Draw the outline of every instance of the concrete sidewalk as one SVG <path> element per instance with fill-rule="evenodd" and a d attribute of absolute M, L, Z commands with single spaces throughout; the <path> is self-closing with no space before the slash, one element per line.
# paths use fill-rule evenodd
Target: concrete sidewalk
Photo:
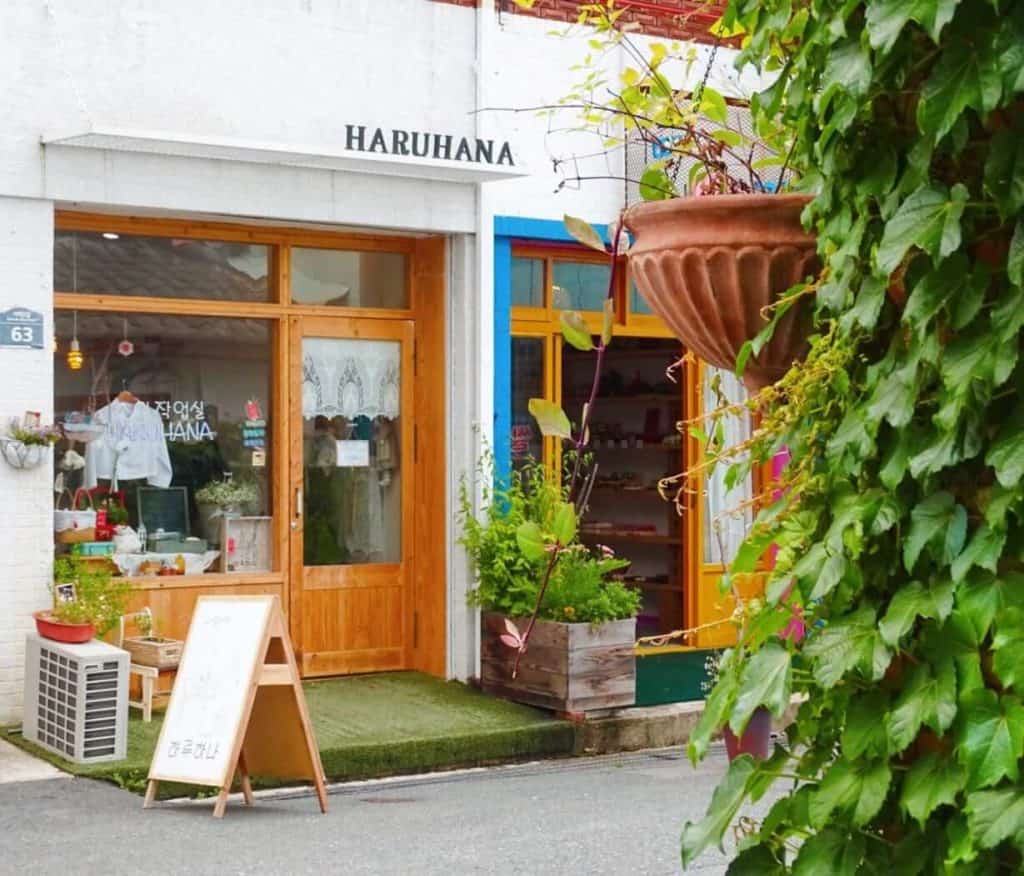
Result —
<path fill-rule="evenodd" d="M 58 778 L 67 778 L 66 774 L 62 772 L 42 759 L 37 758 L 0 739 L 0 784 L 42 780 Z"/>

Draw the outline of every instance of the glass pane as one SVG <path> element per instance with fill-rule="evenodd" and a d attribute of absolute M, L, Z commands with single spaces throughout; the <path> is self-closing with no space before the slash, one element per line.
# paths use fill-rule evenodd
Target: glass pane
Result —
<path fill-rule="evenodd" d="M 291 249 L 291 291 L 293 303 L 322 306 L 384 308 L 400 309 L 409 307 L 407 281 L 407 257 L 401 253 L 371 252 L 301 248 Z"/>
<path fill-rule="evenodd" d="M 536 258 L 513 257 L 511 267 L 511 302 L 513 306 L 536 307 L 544 307 L 544 261 Z"/>
<path fill-rule="evenodd" d="M 400 449 L 401 349 L 399 341 L 313 338 L 303 340 L 303 380 L 304 556 L 306 566 L 401 562 L 401 538 L 401 468 Z"/>
<path fill-rule="evenodd" d="M 54 287 L 61 292 L 262 302 L 270 300 L 268 278 L 269 250 L 267 246 L 240 243 L 92 232 L 71 232 L 57 230 L 54 244 Z"/>
<path fill-rule="evenodd" d="M 603 309 L 604 301 L 607 296 L 610 268 L 607 264 L 595 264 L 555 261 L 553 265 L 553 306 L 558 309 L 599 311 Z"/>
<path fill-rule="evenodd" d="M 729 490 L 726 485 L 725 477 L 728 466 L 720 465 L 715 468 L 706 482 L 704 502 L 704 563 L 709 564 L 731 563 L 752 523 L 753 513 L 748 503 L 753 494 L 753 481 L 752 474 Z M 733 372 L 706 365 L 704 371 L 703 400 L 704 413 L 708 414 L 725 404 L 740 404 L 747 399 L 746 388 Z M 744 411 L 741 416 L 725 415 L 722 419 L 724 447 L 731 447 L 741 443 L 751 436 L 750 412 Z M 717 376 L 717 392 L 713 383 Z"/>
<path fill-rule="evenodd" d="M 58 312 L 55 317 L 54 394 L 56 417 L 67 437 L 55 449 L 56 476 L 67 490 L 58 497 L 62 509 L 79 487 L 91 492 L 94 502 L 107 510 L 107 526 L 97 526 L 93 541 L 114 541 L 114 563 L 126 574 L 171 574 L 184 568 L 187 573 L 270 570 L 271 566 L 271 464 L 273 411 L 271 407 L 271 328 L 261 320 L 186 316 Z M 127 524 L 141 540 L 114 539 L 114 525 Z M 71 342 L 77 338 L 82 360 L 75 369 Z M 58 534 L 58 549 L 71 550 Z"/>
<path fill-rule="evenodd" d="M 528 408 L 529 398 L 544 396 L 544 338 L 512 337 L 512 379 L 511 383 L 512 399 L 511 452 L 513 467 L 531 460 L 538 461 L 542 460 L 542 436 Z"/>
<path fill-rule="evenodd" d="M 654 315 L 654 312 L 640 293 L 634 281 L 630 280 L 630 310 L 633 314 L 642 315 Z"/>

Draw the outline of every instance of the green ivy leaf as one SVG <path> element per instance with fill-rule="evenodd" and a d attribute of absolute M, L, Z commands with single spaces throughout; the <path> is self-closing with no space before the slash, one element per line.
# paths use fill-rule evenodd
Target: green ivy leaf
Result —
<path fill-rule="evenodd" d="M 938 261 L 959 248 L 961 241 L 960 221 L 968 195 L 966 187 L 958 183 L 948 192 L 944 186 L 932 185 L 921 187 L 907 198 L 886 225 L 876 256 L 876 262 L 880 270 L 887 274 L 893 273 L 911 246 L 918 246 Z"/>
<path fill-rule="evenodd" d="M 908 572 L 912 572 L 923 549 L 946 531 L 953 521 L 956 504 L 953 496 L 944 490 L 930 495 L 916 505 L 911 513 L 910 527 L 904 544 L 903 553 L 904 567 Z"/>
<path fill-rule="evenodd" d="M 724 126 L 729 124 L 728 107 L 723 95 L 713 88 L 705 87 L 701 96 L 699 112 L 712 121 Z"/>
<path fill-rule="evenodd" d="M 729 727 L 739 736 L 744 731 L 751 716 L 758 707 L 763 705 L 777 717 L 781 717 L 790 703 L 791 687 L 791 664 L 789 652 L 778 642 L 770 642 L 748 659 L 744 667 L 737 697 L 729 719 Z"/>
<path fill-rule="evenodd" d="M 1002 76 L 997 62 L 990 51 L 980 50 L 978 46 L 965 39 L 959 39 L 946 46 L 940 55 L 939 60 L 923 87 L 917 113 L 917 121 L 921 131 L 940 139 L 949 132 L 965 109 L 970 107 L 984 115 L 995 108 L 1002 94 Z"/>
<path fill-rule="evenodd" d="M 820 86 L 822 94 L 818 104 L 823 108 L 827 105 L 834 91 L 845 91 L 856 97 L 864 96 L 870 86 L 872 69 L 870 54 L 858 39 L 849 39 L 831 46 Z"/>
<path fill-rule="evenodd" d="M 968 795 L 966 808 L 968 825 L 971 834 L 978 846 L 985 849 L 994 848 L 1006 840 L 1011 839 L 1019 847 L 1024 847 L 1024 792 L 1015 788 L 987 791 L 977 791 Z"/>
<path fill-rule="evenodd" d="M 846 557 L 842 554 L 836 554 L 829 557 L 820 570 L 809 598 L 815 600 L 825 597 L 835 588 L 842 579 L 846 569 Z"/>
<path fill-rule="evenodd" d="M 1010 608 L 1000 614 L 992 644 L 995 654 L 993 661 L 993 668 L 1004 686 L 1021 689 L 1024 681 L 1024 612 L 1016 608 Z"/>
<path fill-rule="evenodd" d="M 842 751 L 846 760 L 851 761 L 867 757 L 882 757 L 888 753 L 888 740 L 885 721 L 880 719 L 889 711 L 889 695 L 883 690 L 872 690 L 851 700 L 846 716 L 846 720 L 842 733 Z"/>
<path fill-rule="evenodd" d="M 534 417 L 543 435 L 565 439 L 571 438 L 571 426 L 567 416 L 559 405 L 541 398 L 530 398 L 528 406 L 529 413 Z"/>
<path fill-rule="evenodd" d="M 696 764 L 703 759 L 707 752 L 712 736 L 720 731 L 725 725 L 739 688 L 739 672 L 730 671 L 731 662 L 734 657 L 734 652 L 726 652 L 719 666 L 718 680 L 706 701 L 698 723 L 691 736 L 688 745 L 688 754 L 692 763 Z"/>
<path fill-rule="evenodd" d="M 533 562 L 539 561 L 545 557 L 547 552 L 547 546 L 541 530 L 538 524 L 532 521 L 527 521 L 519 525 L 516 531 L 516 541 L 524 557 Z"/>
<path fill-rule="evenodd" d="M 775 857 L 770 847 L 762 844 L 743 849 L 730 863 L 726 872 L 726 876 L 786 876 L 786 869 Z"/>
<path fill-rule="evenodd" d="M 1016 223 L 1009 250 L 1007 266 L 1007 271 L 1010 281 L 1017 286 L 1024 286 L 1024 217 L 1019 217 Z"/>
<path fill-rule="evenodd" d="M 829 768 L 811 799 L 810 806 L 810 816 L 812 825 L 819 828 L 823 827 L 835 811 L 852 813 L 851 819 L 854 825 L 863 826 L 878 812 L 885 800 L 891 779 L 890 765 L 884 760 L 851 762 L 842 759 L 837 761 Z"/>
<path fill-rule="evenodd" d="M 957 758 L 968 769 L 968 787 L 973 790 L 993 786 L 1006 777 L 1015 782 L 1019 776 L 1019 760 L 1024 752 L 1024 707 L 1014 698 L 1005 696 L 1000 699 L 992 690 L 983 689 L 972 692 L 961 701 L 961 720 L 957 735 Z"/>
<path fill-rule="evenodd" d="M 741 134 L 735 131 L 728 129 L 718 129 L 709 131 L 710 135 L 720 142 L 732 147 L 740 147 L 743 143 L 743 138 Z"/>
<path fill-rule="evenodd" d="M 570 235 L 579 243 L 604 254 L 608 253 L 604 243 L 597 231 L 587 222 L 576 217 L 563 215 L 563 224 Z"/>
<path fill-rule="evenodd" d="M 706 816 L 699 822 L 686 822 L 682 832 L 682 863 L 684 868 L 689 866 L 703 851 L 713 845 L 721 846 L 723 836 L 733 821 L 746 795 L 747 783 L 755 769 L 755 761 L 748 755 L 741 755 L 729 765 L 728 772 L 715 789 Z"/>
<path fill-rule="evenodd" d="M 948 300 L 958 297 L 962 289 L 967 285 L 969 264 L 964 253 L 956 252 L 943 265 L 941 271 L 930 271 L 914 286 L 906 303 L 902 320 L 917 331 L 924 329 Z"/>
<path fill-rule="evenodd" d="M 907 22 L 913 20 L 921 24 L 937 44 L 943 27 L 952 19 L 960 0 L 871 0 L 868 4 L 866 20 L 871 47 L 887 54 L 891 50 Z"/>
<path fill-rule="evenodd" d="M 663 168 L 659 166 L 653 166 L 645 169 L 639 180 L 639 193 L 641 198 L 646 201 L 656 201 L 669 199 L 675 196 L 675 188 L 671 179 Z"/>
<path fill-rule="evenodd" d="M 895 593 L 884 616 L 879 625 L 879 631 L 884 642 L 891 647 L 896 648 L 900 639 L 910 631 L 917 617 L 933 618 L 943 623 L 953 609 L 953 582 L 946 582 L 926 590 L 920 582 L 915 581 L 904 586 Z"/>
<path fill-rule="evenodd" d="M 552 525 L 552 532 L 558 543 L 563 546 L 571 544 L 576 536 L 577 528 L 577 521 L 575 509 L 572 503 L 560 501 L 554 515 Z"/>
<path fill-rule="evenodd" d="M 575 311 L 561 311 L 560 316 L 561 332 L 565 340 L 575 349 L 586 352 L 594 349 L 593 339 L 584 319 L 580 313 Z"/>
<path fill-rule="evenodd" d="M 966 771 L 948 758 L 929 753 L 912 764 L 903 781 L 900 804 L 904 811 L 913 818 L 923 827 L 934 810 L 943 805 L 955 805 L 957 795 L 963 787 L 966 779 Z"/>
<path fill-rule="evenodd" d="M 1003 218 L 1013 217 L 1024 204 L 1024 141 L 1016 131 L 1004 129 L 996 132 L 992 140 L 985 166 L 984 181 L 986 192 L 997 204 Z"/>
<path fill-rule="evenodd" d="M 999 484 L 1007 490 L 1019 486 L 1024 474 L 1024 423 L 1021 416 L 1017 413 L 1002 424 L 985 457 L 985 463 L 993 468 Z"/>
<path fill-rule="evenodd" d="M 951 569 L 952 577 L 955 582 L 961 581 L 972 567 L 979 566 L 992 572 L 996 571 L 999 558 L 1006 540 L 1006 532 L 993 530 L 986 525 L 982 525 L 973 535 L 965 550 L 958 556 Z"/>
<path fill-rule="evenodd" d="M 952 659 L 944 659 L 933 667 L 934 673 L 924 664 L 916 666 L 905 689 L 901 693 L 893 710 L 888 716 L 887 725 L 888 737 L 894 752 L 899 753 L 906 749 L 919 733 L 923 723 L 942 735 L 952 724 L 957 714 L 956 675 Z"/>
<path fill-rule="evenodd" d="M 832 876 L 856 876 L 860 871 L 860 867 L 864 857 L 866 840 L 861 834 L 850 834 L 835 828 L 827 828 L 808 838 L 801 846 L 793 865 L 793 876 L 821 876 L 825 874 Z"/>
<path fill-rule="evenodd" d="M 870 668 L 874 662 L 876 642 L 881 642 L 875 626 L 875 611 L 866 604 L 847 617 L 831 621 L 808 642 L 803 653 L 814 660 L 813 673 L 818 684 L 827 689 L 834 687 L 844 675 L 859 665 Z"/>
<path fill-rule="evenodd" d="M 614 302 L 610 297 L 604 300 L 601 337 L 602 344 L 606 347 L 610 344 L 613 336 L 614 316 Z"/>

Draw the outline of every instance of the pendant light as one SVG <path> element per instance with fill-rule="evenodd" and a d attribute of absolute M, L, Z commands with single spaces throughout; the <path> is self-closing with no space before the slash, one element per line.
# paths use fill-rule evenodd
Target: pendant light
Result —
<path fill-rule="evenodd" d="M 73 337 L 65 359 L 70 370 L 75 371 L 82 369 L 84 358 L 77 336 L 77 309 L 73 314 Z M 73 291 L 77 293 L 77 232 L 72 239 L 72 255 Z"/>
<path fill-rule="evenodd" d="M 66 358 L 69 369 L 76 371 L 81 369 L 84 361 L 84 356 L 81 351 L 79 342 L 77 336 L 77 311 L 74 311 L 73 319 L 74 321 L 73 336 Z"/>

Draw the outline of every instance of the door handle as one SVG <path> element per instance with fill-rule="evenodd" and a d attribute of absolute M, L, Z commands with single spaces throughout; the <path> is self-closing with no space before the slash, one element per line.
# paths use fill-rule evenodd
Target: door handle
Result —
<path fill-rule="evenodd" d="M 297 519 L 302 517 L 303 503 L 303 493 L 302 488 L 296 488 L 295 493 L 295 504 L 294 517 Z"/>

